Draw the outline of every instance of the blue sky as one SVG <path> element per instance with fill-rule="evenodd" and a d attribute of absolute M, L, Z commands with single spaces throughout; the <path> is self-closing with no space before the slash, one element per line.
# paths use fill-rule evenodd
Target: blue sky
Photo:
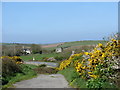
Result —
<path fill-rule="evenodd" d="M 39 43 L 41 44 L 50 43 L 65 42 L 70 41 L 91 40 L 102 40 L 102 38 L 118 31 L 118 4 L 114 2 L 64 2 L 17 2 L 19 3 L 7 2 L 9 3 L 4 2 L 2 5 L 2 21 L 3 27 L 2 32 L 3 42 L 13 43 Z"/>

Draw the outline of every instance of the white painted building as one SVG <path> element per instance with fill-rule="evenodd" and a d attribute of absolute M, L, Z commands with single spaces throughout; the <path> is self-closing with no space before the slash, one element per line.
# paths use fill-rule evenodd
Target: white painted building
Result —
<path fill-rule="evenodd" d="M 59 53 L 63 51 L 63 49 L 61 48 L 56 48 L 56 53 Z"/>
<path fill-rule="evenodd" d="M 31 54 L 31 51 L 28 49 L 23 49 L 23 53 L 24 52 L 27 54 Z"/>
<path fill-rule="evenodd" d="M 32 50 L 31 52 L 30 47 L 24 47 L 23 45 L 22 49 L 23 47 L 23 52 L 26 54 L 31 54 Z"/>

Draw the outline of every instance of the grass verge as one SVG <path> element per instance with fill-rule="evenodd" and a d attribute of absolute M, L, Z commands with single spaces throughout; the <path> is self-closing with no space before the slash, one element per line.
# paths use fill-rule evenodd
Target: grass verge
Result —
<path fill-rule="evenodd" d="M 76 72 L 74 68 L 70 67 L 68 68 L 67 68 L 63 70 L 58 72 L 60 74 L 64 75 L 64 76 L 69 83 L 69 85 L 75 88 L 86 88 L 86 81 L 80 78 L 78 73 Z"/>

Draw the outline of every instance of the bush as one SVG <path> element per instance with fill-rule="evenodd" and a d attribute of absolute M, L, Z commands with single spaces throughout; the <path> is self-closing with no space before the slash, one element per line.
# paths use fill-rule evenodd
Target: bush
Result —
<path fill-rule="evenodd" d="M 54 58 L 58 61 L 64 60 L 66 58 L 62 56 L 57 56 Z"/>
<path fill-rule="evenodd" d="M 62 61 L 61 60 L 69 59 L 70 55 L 71 57 L 72 51 L 75 51 L 75 53 L 81 53 L 83 51 L 81 50 L 87 51 L 93 49 L 95 47 L 92 45 L 88 45 L 90 46 L 86 45 L 86 46 L 76 46 L 70 47 L 67 49 L 66 49 L 61 53 L 60 54 L 60 55 L 55 57 L 55 59 Z"/>
<path fill-rule="evenodd" d="M 88 51 L 92 50 L 95 46 L 93 45 L 83 45 L 85 46 L 80 46 L 74 47 L 75 49 L 76 54 L 77 53 L 81 53 L 83 51 L 81 50 Z"/>
<path fill-rule="evenodd" d="M 22 73 L 22 71 L 21 67 L 17 64 L 16 63 L 15 61 L 10 59 L 11 58 L 6 57 L 2 59 L 2 83 L 3 85 L 7 83 L 9 81 L 10 77 L 15 75 L 15 73 Z"/>
<path fill-rule="evenodd" d="M 7 56 L 19 56 L 23 54 L 22 46 L 16 45 L 2 45 L 2 55 Z"/>
<path fill-rule="evenodd" d="M 51 74 L 57 73 L 58 70 L 54 69 L 56 68 L 44 67 L 37 67 L 39 68 L 35 68 L 34 71 L 35 71 L 39 74 L 48 74 L 46 73 Z"/>
<path fill-rule="evenodd" d="M 111 80 L 119 77 L 118 73 L 117 75 L 115 71 L 116 70 L 120 69 L 119 65 L 120 57 L 120 40 L 111 39 L 113 40 L 109 41 L 106 45 L 104 45 L 100 43 L 91 51 L 86 52 L 82 52 L 78 54 L 73 54 L 75 55 L 70 56 L 70 58 L 62 62 L 61 63 L 58 69 L 59 70 L 63 70 L 69 67 L 72 67 L 76 69 L 76 72 L 78 72 L 80 77 L 81 78 L 85 80 L 88 80 L 87 86 L 89 87 L 87 88 L 104 88 L 104 86 L 105 84 L 109 86 L 107 87 L 110 87 L 110 84 L 111 82 L 115 84 L 114 81 Z M 108 82 L 106 82 L 104 83 L 104 80 Z M 67 78 L 69 77 L 68 75 Z"/>
<path fill-rule="evenodd" d="M 88 80 L 86 86 L 89 88 L 102 88 L 100 89 L 105 88 L 115 88 L 115 86 L 111 83 L 107 82 L 105 79 L 101 78 L 96 78 L 98 79 L 92 79 Z"/>
<path fill-rule="evenodd" d="M 5 78 L 3 78 L 7 80 L 7 81 L 2 87 L 3 90 L 7 90 L 5 89 L 8 88 L 12 86 L 13 86 L 13 84 L 22 80 L 30 79 L 37 76 L 37 73 L 34 71 L 32 70 L 38 66 L 34 65 L 26 64 L 21 64 L 19 65 L 22 70 L 22 73 L 15 73 L 15 75 L 13 76 L 9 76 L 9 75 Z M 5 83 L 5 80 L 4 81 Z"/>
<path fill-rule="evenodd" d="M 31 47 L 32 53 L 35 54 L 39 53 L 42 54 L 42 49 L 41 45 L 36 44 L 32 44 Z"/>
<path fill-rule="evenodd" d="M 5 84 L 10 83 L 8 82 L 12 80 L 10 79 L 14 79 L 12 78 L 16 77 L 17 73 L 18 74 L 22 75 L 20 76 L 24 75 L 28 75 L 28 73 L 30 73 L 34 75 L 35 74 L 34 71 L 33 72 L 31 66 L 25 65 L 21 63 L 23 62 L 21 58 L 20 60 L 20 58 L 16 56 L 12 57 L 7 56 L 3 56 L 1 57 L 2 61 L 2 85 L 7 85 Z"/>
<path fill-rule="evenodd" d="M 46 67 L 48 65 L 44 64 L 42 64 L 37 67 Z"/>
<path fill-rule="evenodd" d="M 70 57 L 72 50 L 71 49 L 68 49 L 64 50 L 61 54 L 60 52 L 60 56 L 64 59 L 68 59 Z"/>

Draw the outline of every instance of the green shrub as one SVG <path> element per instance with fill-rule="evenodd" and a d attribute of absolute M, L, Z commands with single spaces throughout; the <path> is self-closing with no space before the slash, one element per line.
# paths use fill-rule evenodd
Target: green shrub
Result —
<path fill-rule="evenodd" d="M 32 69 L 30 66 L 23 64 L 20 65 L 20 66 L 22 70 L 22 71 L 23 74 L 27 74 L 29 70 L 30 72 Z"/>
<path fill-rule="evenodd" d="M 23 64 L 21 64 L 20 67 L 22 69 L 22 73 L 14 73 L 14 76 L 9 76 L 9 75 L 6 77 L 2 77 L 2 84 L 4 81 L 3 87 L 2 85 L 3 90 L 5 89 L 6 90 L 6 88 L 11 87 L 13 83 L 14 84 L 16 82 L 23 80 L 29 79 L 37 76 L 37 73 L 34 71 L 32 70 L 38 66 L 33 65 Z"/>
<path fill-rule="evenodd" d="M 72 50 L 68 49 L 65 50 L 61 53 L 60 53 L 59 57 L 63 60 L 64 59 L 68 59 L 70 57 Z"/>
<path fill-rule="evenodd" d="M 48 65 L 44 64 L 42 64 L 37 67 L 46 67 Z"/>
<path fill-rule="evenodd" d="M 81 50 L 89 51 L 87 50 L 91 50 L 95 47 L 92 45 L 88 45 L 90 46 L 87 45 L 85 46 L 76 46 L 70 47 L 66 49 L 61 53 L 60 54 L 60 55 L 55 57 L 55 59 L 59 60 L 63 60 L 68 59 L 71 55 L 73 50 L 74 51 L 76 52 L 74 53 L 79 53 L 83 51 Z"/>
<path fill-rule="evenodd" d="M 101 78 L 93 79 L 93 78 L 89 80 L 88 79 L 86 86 L 89 88 L 100 88 L 98 89 L 107 88 L 115 88 L 115 84 L 114 86 L 113 84 L 106 81 L 105 79 Z"/>
<path fill-rule="evenodd" d="M 41 45 L 37 44 L 32 44 L 31 47 L 32 53 L 35 54 L 39 53 L 40 55 L 42 53 L 42 49 Z"/>
<path fill-rule="evenodd" d="M 43 57 L 42 59 L 43 61 L 47 61 L 48 57 Z"/>
<path fill-rule="evenodd" d="M 74 46 L 70 48 L 72 49 L 76 52 L 74 53 L 81 53 L 83 51 L 81 50 L 87 51 L 91 50 L 96 46 L 92 45 L 86 45 L 82 46 Z"/>
<path fill-rule="evenodd" d="M 30 66 L 23 64 L 17 64 L 15 60 L 10 58 L 11 57 L 6 57 L 2 58 L 2 85 L 7 85 L 5 84 L 9 83 L 12 78 L 16 77 L 17 74 L 23 75 L 27 75 L 28 73 L 29 72 L 34 73 L 34 70 L 33 72 L 31 67 L 32 66 Z"/>
<path fill-rule="evenodd" d="M 57 56 L 54 58 L 58 61 L 62 61 L 60 60 L 66 59 L 62 56 Z"/>
<path fill-rule="evenodd" d="M 22 73 L 22 70 L 20 66 L 19 65 L 18 63 L 17 65 L 15 61 L 8 58 L 3 58 L 2 61 L 2 83 L 3 85 L 7 83 L 8 83 L 8 82 L 12 76 L 15 76 L 15 73 Z"/>
<path fill-rule="evenodd" d="M 54 68 L 48 67 L 37 67 L 39 68 L 35 68 L 34 71 L 35 71 L 39 74 L 53 74 L 58 72 L 59 71 Z"/>

